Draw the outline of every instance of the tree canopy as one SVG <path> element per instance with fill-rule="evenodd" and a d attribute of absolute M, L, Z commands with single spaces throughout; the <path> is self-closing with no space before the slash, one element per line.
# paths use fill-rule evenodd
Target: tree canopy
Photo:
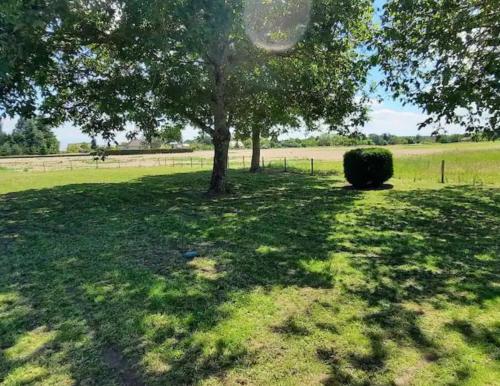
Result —
<path fill-rule="evenodd" d="M 500 136 L 500 50 L 500 2 L 496 0 L 389 0 L 384 6 L 382 18 L 382 27 L 378 44 L 380 56 L 379 63 L 386 75 L 385 84 L 396 96 L 421 107 L 432 116 L 423 125 L 433 125 L 439 128 L 443 124 L 459 124 L 468 132 L 483 132 L 493 137 Z"/>
<path fill-rule="evenodd" d="M 369 41 L 372 12 L 371 1 L 319 0 L 304 9 L 303 0 L 253 0 L 252 6 L 258 7 L 267 32 L 253 28 L 248 13 L 248 2 L 240 0 L 193 0 L 149 1 L 123 0 L 101 1 L 81 0 L 70 2 L 51 0 L 21 2 L 10 0 L 1 17 L 1 64 L 5 69 L 0 96 L 0 104 L 9 114 L 35 111 L 52 122 L 70 120 L 91 135 L 101 134 L 111 141 L 116 131 L 125 130 L 126 122 L 134 122 L 141 131 L 146 132 L 169 122 L 196 126 L 211 136 L 214 145 L 215 157 L 210 190 L 215 193 L 226 191 L 226 169 L 230 130 L 252 106 L 258 110 L 262 105 L 255 101 L 249 104 L 249 95 L 261 95 L 264 100 L 272 100 L 276 107 L 270 113 L 287 111 L 288 117 L 300 116 L 305 125 L 312 128 L 321 123 L 339 130 L 358 125 L 367 118 L 361 95 L 368 66 L 362 47 Z M 255 32 L 261 44 L 264 40 L 270 49 L 255 43 Z"/>

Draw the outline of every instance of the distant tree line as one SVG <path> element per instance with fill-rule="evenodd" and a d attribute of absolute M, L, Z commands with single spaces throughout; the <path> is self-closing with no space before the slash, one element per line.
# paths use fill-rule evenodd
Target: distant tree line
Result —
<path fill-rule="evenodd" d="M 383 146 L 386 145 L 411 144 L 430 143 L 452 143 L 461 142 L 467 140 L 474 141 L 487 140 L 480 135 L 466 136 L 462 134 L 452 134 L 448 135 L 444 134 L 432 136 L 423 136 L 419 135 L 413 136 L 398 136 L 386 133 L 380 135 L 376 134 L 370 134 L 368 137 L 370 144 Z"/>
<path fill-rule="evenodd" d="M 11 134 L 4 133 L 0 123 L 0 156 L 17 155 L 39 155 L 54 154 L 59 152 L 59 143 L 49 126 L 45 125 L 40 119 L 19 119 L 14 129 Z"/>
<path fill-rule="evenodd" d="M 346 146 L 373 145 L 383 146 L 388 145 L 408 144 L 431 143 L 454 143 L 468 140 L 473 141 L 481 141 L 487 138 L 480 135 L 470 136 L 466 136 L 462 134 L 458 134 L 427 136 L 415 135 L 417 136 L 398 136 L 387 133 L 382 134 L 375 134 L 351 136 L 347 136 L 332 134 L 323 134 L 319 136 L 313 136 L 302 139 L 295 138 L 283 140 L 262 139 L 262 148 L 297 147 Z M 245 148 L 247 145 L 244 141 Z"/>
<path fill-rule="evenodd" d="M 346 136 L 334 134 L 322 134 L 318 136 L 311 136 L 303 139 L 295 138 L 280 140 L 273 138 L 266 138 L 262 139 L 262 148 L 290 148 L 307 147 L 330 146 L 347 146 L 366 145 L 370 144 L 370 140 L 366 137 L 361 135 L 353 136 Z M 249 146 L 248 141 L 244 141 L 245 147 Z"/>
<path fill-rule="evenodd" d="M 424 136 L 420 135 L 412 136 L 399 136 L 387 133 L 381 134 L 376 134 L 349 136 L 327 133 L 316 136 L 312 136 L 304 138 L 292 138 L 280 140 L 272 137 L 265 138 L 261 138 L 261 148 L 289 148 L 312 147 L 335 146 L 348 146 L 375 145 L 379 146 L 430 143 L 455 143 L 465 141 L 473 141 L 477 142 L 481 141 L 488 140 L 487 136 L 477 135 L 467 136 L 463 134 L 446 134 L 430 136 Z M 194 139 L 186 141 L 193 150 L 209 150 L 214 149 L 209 136 L 201 135 Z M 252 148 L 252 142 L 249 138 L 240 141 L 236 141 L 231 144 L 231 148 Z"/>

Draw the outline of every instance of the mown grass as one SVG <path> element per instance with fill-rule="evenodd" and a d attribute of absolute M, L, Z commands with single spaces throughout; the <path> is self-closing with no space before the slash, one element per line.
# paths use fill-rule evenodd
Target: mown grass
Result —
<path fill-rule="evenodd" d="M 235 194 L 215 199 L 202 196 L 210 174 L 203 170 L 165 174 L 171 168 L 92 170 L 38 173 L 3 173 L 0 178 L 0 378 L 5 385 L 31 384 L 54 385 L 139 385 L 232 384 L 283 385 L 449 385 L 453 384 L 494 385 L 500 377 L 500 319 L 499 282 L 500 186 L 440 185 L 433 181 L 393 180 L 394 189 L 360 192 L 344 188 L 343 179 L 335 175 L 312 176 L 272 171 L 253 176 L 241 171 L 230 171 Z M 195 248 L 200 256 L 192 260 L 183 259 L 182 252 Z"/>

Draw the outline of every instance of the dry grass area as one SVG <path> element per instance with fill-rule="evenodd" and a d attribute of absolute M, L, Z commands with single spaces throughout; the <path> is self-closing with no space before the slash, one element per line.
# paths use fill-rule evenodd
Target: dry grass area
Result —
<path fill-rule="evenodd" d="M 211 167 L 211 160 L 213 156 L 213 150 L 197 151 L 192 153 L 113 156 L 108 157 L 105 162 L 101 161 L 97 163 L 89 156 L 73 157 L 75 156 L 18 158 L 0 158 L 0 167 L 11 169 L 31 171 L 64 170 L 91 168 L 151 167 L 159 166 L 174 167 L 184 166 L 203 169 Z M 500 143 L 496 142 L 488 143 L 476 143 L 433 144 L 413 145 L 403 145 L 387 146 L 394 154 L 396 158 L 411 156 L 428 155 L 444 153 L 464 152 L 496 149 L 500 151 Z M 267 161 L 282 159 L 312 159 L 326 161 L 341 161 L 344 154 L 350 147 L 312 147 L 310 148 L 283 148 L 263 149 L 261 155 Z M 230 160 L 235 167 L 248 166 L 251 158 L 251 149 L 232 149 L 230 153 Z"/>
<path fill-rule="evenodd" d="M 292 159 L 307 159 L 314 158 L 315 160 L 336 161 L 341 161 L 345 152 L 351 147 L 312 147 L 310 148 L 284 148 L 262 149 L 262 156 L 266 159 L 277 159 L 286 157 Z M 436 154 L 445 152 L 464 151 L 470 151 L 495 148 L 500 150 L 500 143 L 455 143 L 453 144 L 436 144 L 414 145 L 401 145 L 387 146 L 394 154 L 397 157 L 425 155 Z M 245 156 L 251 157 L 251 150 L 246 149 L 242 150 L 234 150 L 230 151 L 230 157 L 235 158 Z M 211 156 L 211 152 L 207 152 L 207 156 Z M 206 153 L 200 152 L 196 154 Z"/>
<path fill-rule="evenodd" d="M 471 151 L 497 149 L 500 151 L 500 143 L 496 142 L 487 143 L 483 142 L 479 143 L 474 143 L 467 142 L 463 143 L 437 144 L 401 145 L 394 145 L 385 147 L 394 153 L 395 157 L 400 157 L 426 155 L 444 153 L 459 151 Z M 294 159 L 307 159 L 314 158 L 315 160 L 334 161 L 341 161 L 345 152 L 352 147 L 310 147 L 308 148 L 282 148 L 262 149 L 261 154 L 266 160 L 270 160 L 287 158 Z M 250 159 L 251 155 L 251 149 L 234 149 L 230 151 L 230 158 L 237 160 L 243 157 Z M 211 158 L 213 155 L 212 151 L 199 151 L 192 154 L 197 157 Z"/>

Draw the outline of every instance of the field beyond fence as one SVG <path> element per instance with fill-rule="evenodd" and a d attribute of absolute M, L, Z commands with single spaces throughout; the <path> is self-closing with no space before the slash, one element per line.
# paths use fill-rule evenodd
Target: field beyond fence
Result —
<path fill-rule="evenodd" d="M 462 184 L 494 184 L 500 182 L 500 144 L 496 143 L 475 144 L 468 143 L 455 145 L 438 145 L 417 147 L 403 146 L 395 146 L 391 148 L 395 157 L 395 179 L 417 181 L 439 182 L 443 179 L 445 183 Z M 210 152 L 196 152 L 189 156 L 182 154 L 126 155 L 114 155 L 107 157 L 104 161 L 88 156 L 77 157 L 0 159 L 0 168 L 20 172 L 48 172 L 61 170 L 132 168 L 168 168 L 202 170 L 208 170 L 212 168 L 213 159 Z M 262 152 L 263 156 L 260 161 L 262 168 L 277 171 L 315 175 L 320 174 L 343 175 L 342 155 L 349 148 L 306 148 L 304 149 L 267 149 Z M 249 169 L 251 157 L 247 150 L 230 151 L 228 169 Z M 444 160 L 444 174 L 441 173 Z"/>

